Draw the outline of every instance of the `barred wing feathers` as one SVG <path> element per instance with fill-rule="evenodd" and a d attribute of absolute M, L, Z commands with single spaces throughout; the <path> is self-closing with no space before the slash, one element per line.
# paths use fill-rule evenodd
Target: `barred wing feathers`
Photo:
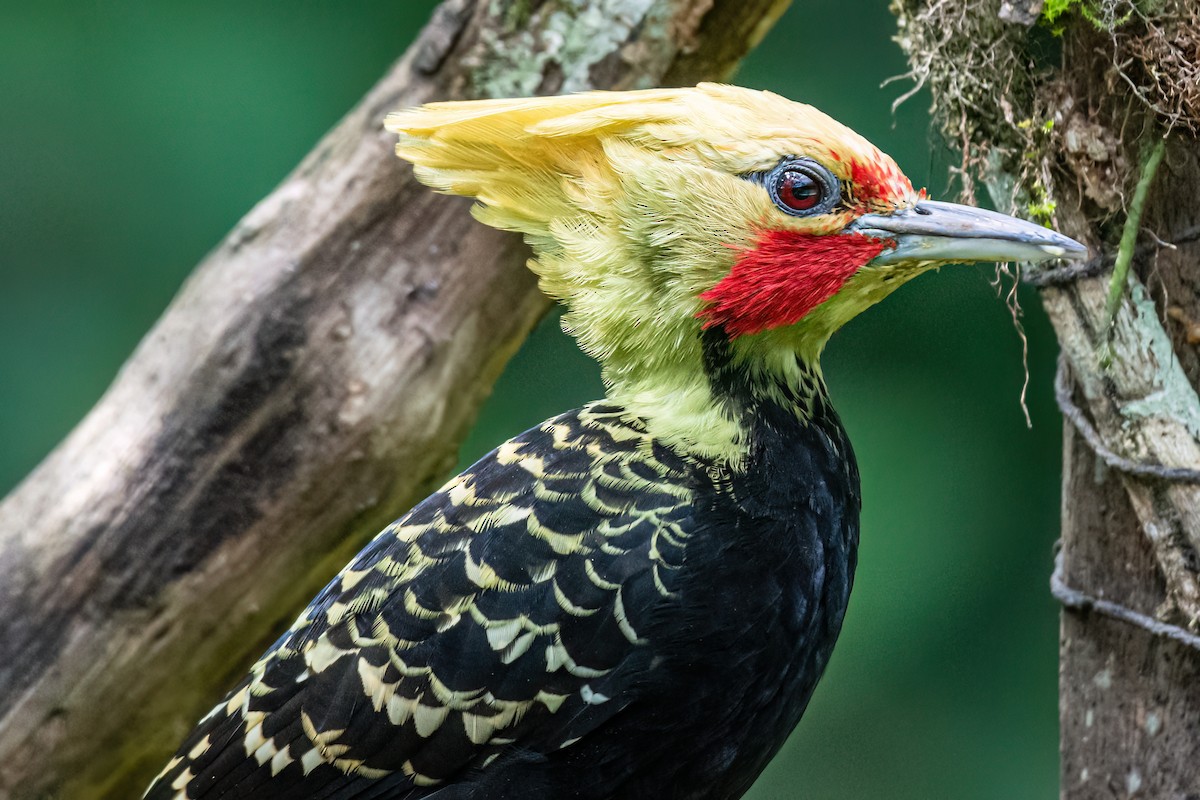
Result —
<path fill-rule="evenodd" d="M 654 662 L 654 645 L 642 636 L 650 617 L 671 601 L 690 528 L 696 465 L 653 443 L 639 426 L 620 419 L 618 408 L 597 404 L 556 418 L 504 444 L 378 535 L 320 594 L 235 691 L 210 712 L 145 795 L 154 800 L 233 796 L 317 798 L 422 797 L 471 770 L 486 769 L 495 758 L 515 752 L 548 753 L 571 745 L 637 699 L 637 687 Z"/>

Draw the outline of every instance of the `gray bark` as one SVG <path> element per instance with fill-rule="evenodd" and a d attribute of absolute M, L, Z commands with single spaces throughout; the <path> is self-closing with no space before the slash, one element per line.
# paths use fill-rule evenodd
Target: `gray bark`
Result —
<path fill-rule="evenodd" d="M 726 76 L 785 8 L 788 0 L 593 0 L 586 7 L 605 21 L 598 27 L 572 3 L 446 1 L 407 53 L 274 192 L 249 213 L 200 266 L 124 367 L 96 408 L 0 506 L 0 797 L 136 797 L 197 719 L 369 536 L 437 485 L 454 462 L 457 445 L 503 365 L 547 306 L 523 264 L 528 254 L 519 239 L 473 223 L 464 200 L 433 196 L 392 154 L 392 139 L 380 127 L 387 111 L 436 99 L 689 83 Z"/>
<path fill-rule="evenodd" d="M 1137 797 L 1188 800 L 1200 794 L 1200 651 L 1107 616 L 1068 609 L 1063 612 L 1060 651 L 1061 796 L 1066 800 Z M 1195 388 L 1200 381 L 1200 364 L 1184 320 L 1200 318 L 1197 272 L 1200 247 L 1191 242 L 1142 260 L 1140 273 L 1117 317 L 1112 366 L 1104 370 L 1095 360 L 1105 333 L 1096 309 L 1103 309 L 1108 275 L 1080 280 L 1067 287 L 1043 290 L 1043 300 L 1075 374 L 1076 395 L 1109 449 L 1138 462 L 1200 469 Z M 1194 630 L 1197 613 L 1197 542 L 1200 538 L 1200 486 L 1127 476 L 1105 467 L 1068 424 L 1064 453 L 1063 544 L 1065 582 L 1071 588 Z M 1195 186 L 1200 185 L 1200 150 L 1194 141 L 1174 141 L 1149 202 L 1144 226 L 1167 237 L 1200 222 Z M 1088 228 L 1071 226 L 1066 232 L 1088 235 Z"/>

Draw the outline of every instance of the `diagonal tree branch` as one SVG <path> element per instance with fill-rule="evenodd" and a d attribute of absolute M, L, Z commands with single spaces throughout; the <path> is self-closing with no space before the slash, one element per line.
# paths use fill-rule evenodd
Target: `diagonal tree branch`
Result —
<path fill-rule="evenodd" d="M 689 83 L 726 76 L 784 9 L 788 0 L 593 0 L 585 3 L 447 0 L 408 52 L 275 191 L 251 211 L 200 266 L 85 421 L 0 505 L 0 797 L 135 797 L 204 709 L 371 534 L 442 481 L 483 396 L 546 305 L 523 265 L 527 253 L 518 239 L 472 223 L 461 200 L 428 194 L 393 154 L 380 122 L 389 110 L 437 99 Z"/>

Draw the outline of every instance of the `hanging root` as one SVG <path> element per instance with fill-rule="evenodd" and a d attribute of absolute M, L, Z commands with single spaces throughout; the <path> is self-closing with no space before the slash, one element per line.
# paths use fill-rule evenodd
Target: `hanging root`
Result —
<path fill-rule="evenodd" d="M 1013 327 L 1021 344 L 1023 377 L 1019 398 L 1019 403 L 1027 428 L 1032 428 L 1032 421 L 1027 402 L 1028 391 L 1030 380 L 1028 339 L 1022 321 L 1023 313 L 1018 292 L 1021 281 L 1021 268 L 1019 264 L 1002 263 L 996 265 L 994 276 L 991 282 L 998 296 L 1003 296 L 1005 305 L 1010 313 Z"/>

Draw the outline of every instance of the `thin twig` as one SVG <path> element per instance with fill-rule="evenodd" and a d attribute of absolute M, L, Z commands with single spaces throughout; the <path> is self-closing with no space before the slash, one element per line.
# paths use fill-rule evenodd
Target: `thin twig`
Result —
<path fill-rule="evenodd" d="M 1053 596 L 1065 607 L 1080 612 L 1094 612 L 1138 627 L 1156 636 L 1167 638 L 1195 650 L 1200 650 L 1200 637 L 1179 626 L 1166 623 L 1117 603 L 1092 596 L 1066 585 L 1063 553 L 1060 549 L 1055 559 L 1055 568 L 1050 580 L 1050 589 Z"/>
<path fill-rule="evenodd" d="M 1164 249 L 1177 250 L 1178 246 L 1174 243 L 1165 241 L 1158 236 L 1154 231 L 1144 226 L 1141 231 L 1141 232 L 1153 239 L 1155 244 L 1160 248 Z"/>
<path fill-rule="evenodd" d="M 1144 165 L 1129 207 L 1115 261 L 1106 306 L 1109 336 L 1112 332 L 1117 310 L 1125 291 L 1129 270 L 1133 260 L 1137 237 L 1141 224 L 1141 219 L 1149 189 L 1165 151 L 1165 140 L 1160 138 L 1152 148 Z"/>
<path fill-rule="evenodd" d="M 1024 270 L 1020 279 L 1026 284 L 1039 288 L 1049 286 L 1062 286 L 1067 285 L 1081 278 L 1094 277 L 1100 274 L 1110 267 L 1113 260 L 1112 256 L 1099 256 L 1082 263 L 1069 264 L 1063 267 L 1035 270 Z"/>
<path fill-rule="evenodd" d="M 1021 275 L 1022 282 L 1035 287 L 1060 286 L 1069 284 L 1081 278 L 1095 277 L 1114 265 L 1116 256 L 1112 254 L 1091 258 L 1085 262 L 1055 268 L 1036 270 L 1024 270 Z M 1134 260 L 1141 260 L 1163 249 L 1177 249 L 1178 245 L 1190 243 L 1200 240 L 1200 225 L 1195 225 L 1172 237 L 1170 241 L 1164 241 L 1154 234 L 1150 233 L 1155 242 L 1139 245 L 1134 251 Z"/>
<path fill-rule="evenodd" d="M 1165 244 L 1175 250 L 1175 245 L 1194 242 L 1200 240 L 1200 225 L 1196 225 L 1186 229 L 1178 235 L 1172 237 L 1172 241 Z"/>
<path fill-rule="evenodd" d="M 1071 390 L 1067 383 L 1066 357 L 1060 354 L 1055 383 L 1055 394 L 1058 405 L 1063 415 L 1083 437 L 1091 449 L 1111 468 L 1130 475 L 1176 483 L 1200 484 L 1200 470 L 1136 462 L 1115 453 L 1104 444 L 1099 434 L 1071 397 Z"/>

